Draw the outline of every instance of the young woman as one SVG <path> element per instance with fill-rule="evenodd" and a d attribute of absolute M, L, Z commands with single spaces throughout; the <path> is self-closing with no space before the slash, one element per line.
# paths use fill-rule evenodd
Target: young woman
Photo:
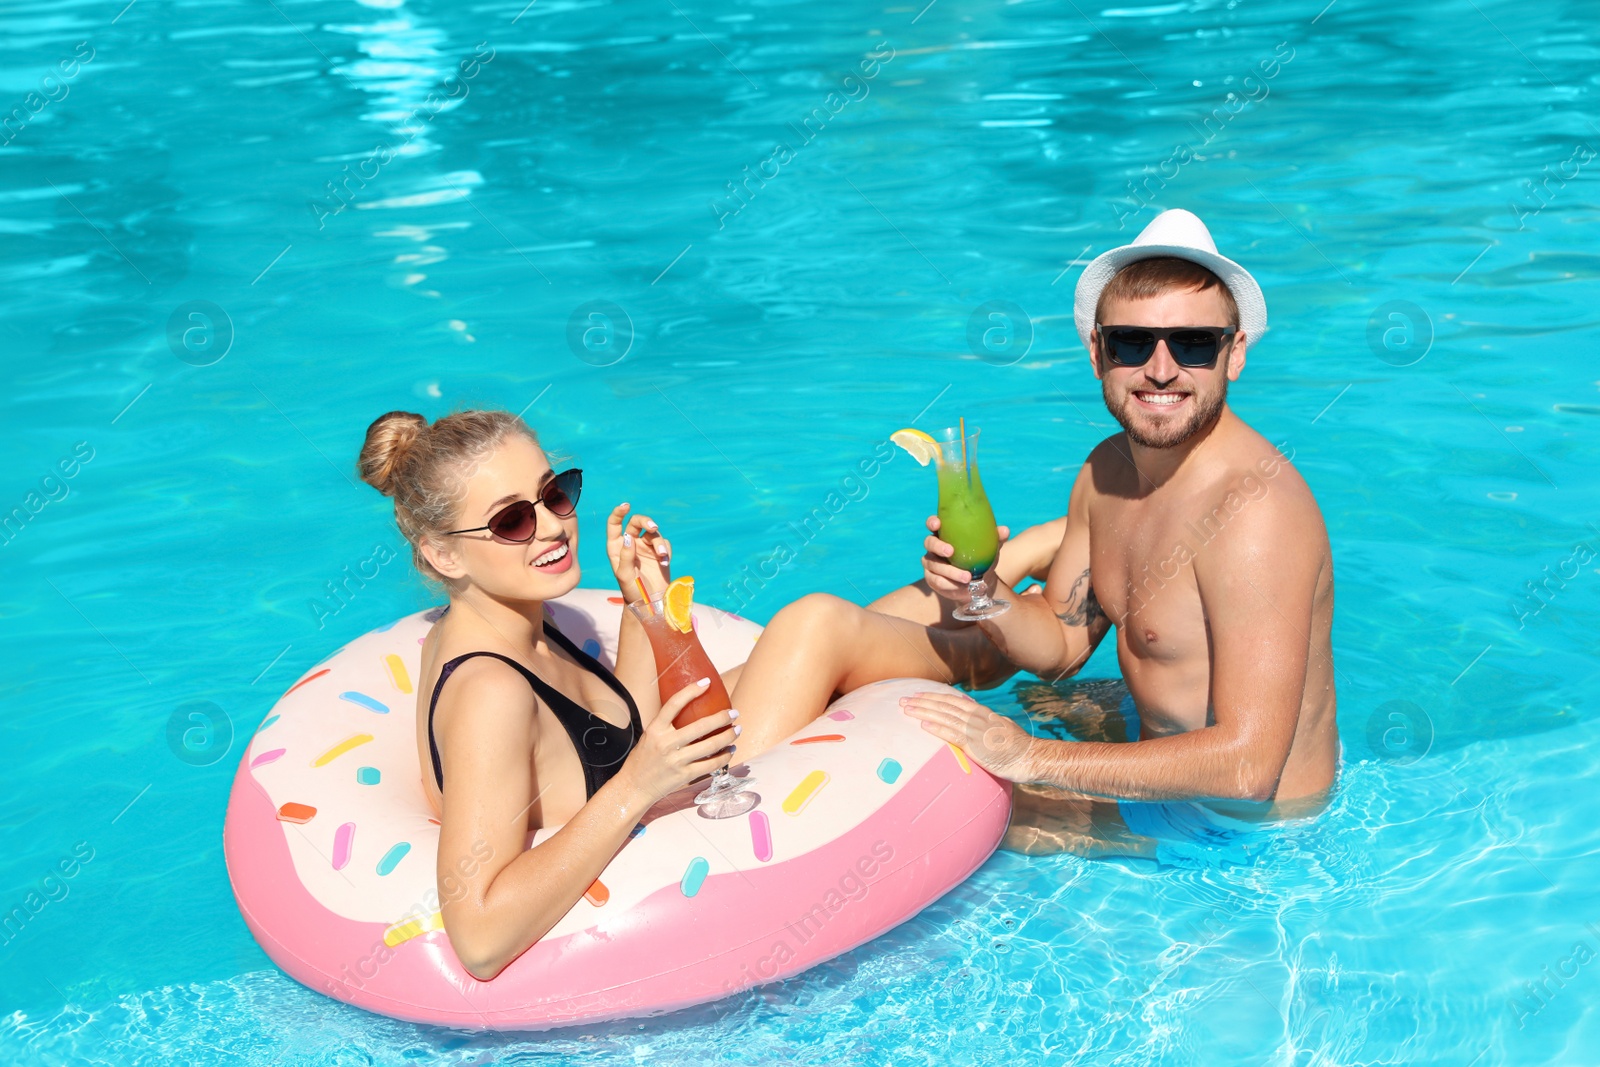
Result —
<path fill-rule="evenodd" d="M 886 677 L 965 679 L 994 670 L 992 652 L 971 639 L 976 631 L 954 631 L 894 618 L 821 594 L 805 597 L 777 613 L 747 663 L 724 676 L 736 709 L 674 730 L 672 718 L 703 687 L 691 686 L 660 702 L 651 650 L 637 620 L 623 610 L 615 674 L 578 649 L 548 621 L 542 605 L 579 585 L 577 504 L 582 472 L 553 470 L 535 435 L 518 417 L 499 411 L 463 411 L 430 424 L 417 413 L 388 412 L 370 425 L 358 464 L 363 480 L 394 499 L 396 518 L 421 573 L 444 587 L 450 605 L 424 642 L 418 698 L 417 738 L 427 796 L 440 815 L 439 881 L 458 888 L 441 903 L 445 928 L 459 959 L 477 979 L 490 980 L 569 912 L 653 804 L 730 761 L 758 755 L 819 715 L 834 695 Z M 671 547 L 653 522 L 622 503 L 609 513 L 606 551 L 623 598 L 639 600 L 638 581 L 657 596 L 670 579 Z M 936 612 L 920 593 L 902 596 L 907 614 Z M 558 832 L 526 850 L 528 831 L 560 824 Z"/>

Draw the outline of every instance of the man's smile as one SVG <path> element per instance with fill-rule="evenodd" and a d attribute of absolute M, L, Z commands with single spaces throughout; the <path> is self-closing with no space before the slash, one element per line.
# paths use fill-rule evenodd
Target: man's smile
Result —
<path fill-rule="evenodd" d="M 1189 397 L 1190 393 L 1170 390 L 1134 390 L 1132 396 L 1144 406 L 1154 409 L 1169 410 L 1180 405 Z"/>

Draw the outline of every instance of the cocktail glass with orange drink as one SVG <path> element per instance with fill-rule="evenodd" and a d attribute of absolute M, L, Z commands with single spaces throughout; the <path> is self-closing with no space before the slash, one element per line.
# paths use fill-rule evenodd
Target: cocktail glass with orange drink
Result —
<path fill-rule="evenodd" d="M 642 626 L 652 648 L 657 671 L 659 695 L 662 701 L 702 678 L 710 679 L 706 691 L 689 702 L 673 720 L 675 729 L 731 708 L 727 690 L 694 631 L 692 611 L 693 579 L 679 577 L 658 597 L 640 600 L 627 606 Z M 710 784 L 694 798 L 702 817 L 721 820 L 748 812 L 758 804 L 761 796 L 747 789 L 754 779 L 739 779 L 722 767 L 712 773 Z"/>

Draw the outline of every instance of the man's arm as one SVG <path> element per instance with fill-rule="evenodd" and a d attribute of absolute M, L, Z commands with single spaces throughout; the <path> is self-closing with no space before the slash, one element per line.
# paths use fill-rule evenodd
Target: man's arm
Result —
<path fill-rule="evenodd" d="M 1140 799 L 1272 799 L 1291 748 L 1303 695 L 1319 558 L 1305 547 L 1321 542 L 1314 515 L 1296 515 L 1291 507 L 1266 507 L 1252 501 L 1193 564 L 1212 639 L 1211 721 L 1204 727 L 1186 733 L 1123 744 L 1057 741 L 1030 737 L 1014 723 L 965 698 L 917 697 L 905 702 L 906 709 L 941 739 L 960 745 L 991 772 L 1016 782 L 1040 782 L 1100 796 Z"/>
<path fill-rule="evenodd" d="M 1090 466 L 1086 462 L 1074 483 L 1062 538 L 1050 567 L 1042 597 L 1020 597 L 1011 586 L 998 581 L 994 597 L 1012 602 L 1012 610 L 979 624 L 1004 655 L 1019 667 L 1052 681 L 1067 677 L 1079 671 L 1111 627 L 1095 596 L 1091 574 L 1088 498 L 1090 490 Z M 951 587 L 965 601 L 965 585 Z"/>
<path fill-rule="evenodd" d="M 994 569 L 1000 581 L 1014 587 L 1029 578 L 1045 583 L 1064 535 L 1067 522 L 1066 514 L 1058 518 L 1025 529 L 1002 543 Z"/>

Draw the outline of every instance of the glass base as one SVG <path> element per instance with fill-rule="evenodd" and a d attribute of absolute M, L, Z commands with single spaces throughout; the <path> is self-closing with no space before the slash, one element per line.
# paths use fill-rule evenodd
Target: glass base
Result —
<path fill-rule="evenodd" d="M 760 795 L 746 788 L 756 780 L 752 778 L 739 779 L 725 771 L 713 776 L 711 784 L 693 799 L 700 816 L 709 819 L 725 819 L 744 814 L 754 809 L 761 801 Z"/>
<path fill-rule="evenodd" d="M 995 617 L 1011 609 L 1010 601 L 996 601 L 985 595 L 983 582 L 979 580 L 969 584 L 969 603 L 952 611 L 952 618 L 962 621 L 979 621 Z"/>

